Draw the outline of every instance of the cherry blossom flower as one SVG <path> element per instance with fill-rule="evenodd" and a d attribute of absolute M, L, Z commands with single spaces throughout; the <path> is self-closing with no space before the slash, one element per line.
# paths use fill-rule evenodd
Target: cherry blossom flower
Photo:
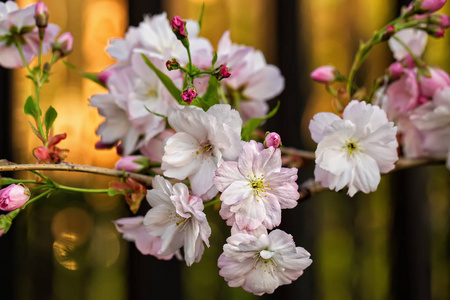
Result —
<path fill-rule="evenodd" d="M 282 168 L 281 151 L 273 147 L 265 149 L 263 144 L 253 141 L 244 144 L 239 156 L 238 162 L 226 161 L 215 171 L 214 184 L 221 193 L 222 207 L 220 211 L 222 218 L 226 219 L 228 225 L 236 224 L 239 229 L 253 230 L 262 225 L 270 230 L 281 223 L 281 209 L 296 207 L 299 196 L 297 183 L 297 168 Z"/>
<path fill-rule="evenodd" d="M 450 87 L 446 87 L 436 93 L 431 102 L 429 102 L 418 108 L 412 113 L 410 118 L 415 126 L 423 135 L 423 147 L 431 157 L 441 158 L 448 157 L 450 150 Z M 447 159 L 447 166 L 449 163 Z"/>
<path fill-rule="evenodd" d="M 34 56 L 39 54 L 39 47 L 40 41 L 38 29 L 36 25 L 35 17 L 36 3 L 20 9 L 14 1 L 7 1 L 6 3 L 0 2 L 0 35 L 2 38 L 0 42 L 0 65 L 6 68 L 12 68 L 23 67 L 23 63 L 18 49 L 14 43 L 19 43 L 26 61 L 28 63 L 32 60 Z M 55 40 L 56 35 L 59 33 L 60 29 L 57 25 L 52 24 L 48 24 L 45 31 L 45 35 L 43 41 L 42 53 L 45 54 L 51 49 L 51 45 Z"/>
<path fill-rule="evenodd" d="M 415 56 L 420 57 L 424 51 L 426 46 L 428 37 L 427 33 L 422 30 L 407 28 L 409 29 L 404 29 L 396 33 L 393 38 L 390 38 L 388 42 L 390 48 L 393 53 L 394 58 L 398 61 L 402 61 L 409 56 L 408 50 L 399 42 L 394 38 L 397 38 L 403 42 Z"/>
<path fill-rule="evenodd" d="M 166 256 L 158 255 L 158 251 L 160 250 L 162 243 L 161 237 L 152 235 L 146 230 L 144 224 L 143 225 L 144 217 L 142 216 L 135 216 L 137 217 L 124 218 L 114 221 L 116 228 L 119 232 L 123 234 L 122 236 L 125 240 L 130 241 L 135 243 L 136 247 L 142 254 L 147 255 L 152 255 L 159 259 L 164 260 L 170 260 L 174 254 L 168 255 Z M 175 255 L 179 256 L 178 252 Z"/>
<path fill-rule="evenodd" d="M 199 197 L 190 195 L 187 186 L 182 183 L 176 183 L 173 187 L 169 181 L 158 175 L 153 179 L 153 189 L 147 192 L 147 199 L 152 207 L 147 213 L 144 219 L 144 225 L 146 229 L 150 234 L 161 237 L 162 243 L 158 255 L 164 256 L 174 254 L 182 247 L 184 248 L 184 258 L 188 266 L 192 265 L 192 262 L 199 262 L 204 251 L 204 246 L 203 242 L 209 247 L 209 237 L 211 233 L 211 229 L 203 212 L 204 207 L 203 202 Z"/>
<path fill-rule="evenodd" d="M 352 197 L 358 190 L 367 193 L 376 190 L 380 180 L 380 173 L 386 173 L 394 168 L 394 163 L 398 159 L 397 150 L 398 144 L 396 138 L 397 129 L 392 122 L 388 122 L 386 113 L 377 106 L 373 106 L 353 99 L 345 109 L 343 113 L 343 119 L 331 113 L 319 113 L 314 116 L 309 126 L 313 140 L 318 144 L 316 155 L 315 179 L 324 186 L 337 191 L 348 185 L 348 194 Z"/>
<path fill-rule="evenodd" d="M 221 82 L 230 95 L 238 95 L 241 101 L 240 106 L 241 115 L 244 122 L 251 118 L 258 117 L 263 117 L 267 114 L 269 106 L 266 102 L 281 93 L 284 88 L 284 78 L 281 74 L 280 70 L 274 65 L 267 64 L 262 52 L 249 47 L 233 44 L 230 39 L 229 31 L 225 32 L 220 41 L 217 49 L 218 59 L 216 65 L 226 64 L 233 75 L 228 78 L 224 78 Z"/>
<path fill-rule="evenodd" d="M 275 230 L 267 234 L 267 230 L 263 229 L 265 231 L 258 236 L 246 233 L 237 233 L 230 236 L 223 248 L 224 251 L 219 258 L 218 265 L 220 269 L 219 274 L 224 277 L 230 287 L 237 287 L 241 286 L 246 291 L 257 295 L 261 295 L 265 293 L 271 294 L 278 286 L 289 284 L 303 274 L 303 272 L 312 262 L 310 255 L 304 248 L 295 246 L 292 236 L 281 230 Z"/>
<path fill-rule="evenodd" d="M 315 69 L 310 75 L 311 78 L 317 82 L 322 83 L 328 84 L 333 82 L 335 80 L 337 71 L 334 66 L 325 65 L 327 66 L 322 66 Z"/>
<path fill-rule="evenodd" d="M 200 108 L 193 106 L 188 106 L 174 112 L 169 116 L 168 121 L 170 125 L 176 132 L 172 137 L 168 138 L 165 147 L 165 152 L 162 158 L 162 167 L 165 176 L 182 180 L 188 177 L 193 191 L 195 195 L 201 196 L 205 199 L 210 199 L 217 194 L 217 189 L 214 187 L 213 180 L 215 170 L 221 165 L 223 161 L 229 161 L 236 160 L 242 145 L 240 135 L 242 122 L 237 111 L 231 109 L 230 105 L 220 104 L 212 106 L 206 113 Z"/>

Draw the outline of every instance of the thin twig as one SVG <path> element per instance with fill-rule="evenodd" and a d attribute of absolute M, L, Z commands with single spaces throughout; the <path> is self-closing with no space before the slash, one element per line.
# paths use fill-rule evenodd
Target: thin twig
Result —
<path fill-rule="evenodd" d="M 154 177 L 141 174 L 127 172 L 123 172 L 119 170 L 110 169 L 91 166 L 82 165 L 67 163 L 63 163 L 59 164 L 22 164 L 6 165 L 0 166 L 0 172 L 13 171 L 22 171 L 43 170 L 58 171 L 81 172 L 95 174 L 105 175 L 106 176 L 131 178 L 136 180 L 146 185 L 147 186 L 151 186 L 152 181 Z"/>

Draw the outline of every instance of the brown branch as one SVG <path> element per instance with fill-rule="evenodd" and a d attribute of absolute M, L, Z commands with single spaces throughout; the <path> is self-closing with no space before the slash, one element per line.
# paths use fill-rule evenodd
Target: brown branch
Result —
<path fill-rule="evenodd" d="M 315 159 L 315 153 L 311 151 L 299 150 L 295 148 L 281 147 L 280 149 L 283 154 L 294 155 L 295 155 L 307 160 L 311 160 L 314 161 Z"/>
<path fill-rule="evenodd" d="M 116 177 L 120 177 L 131 178 L 136 180 L 150 187 L 153 179 L 152 176 L 128 172 L 123 172 L 119 170 L 110 169 L 90 166 L 67 163 L 63 163 L 59 164 L 23 164 L 1 165 L 0 168 L 0 172 L 13 171 L 29 171 L 40 170 L 61 171 L 76 172 L 80 172 L 103 175 L 107 176 Z"/>

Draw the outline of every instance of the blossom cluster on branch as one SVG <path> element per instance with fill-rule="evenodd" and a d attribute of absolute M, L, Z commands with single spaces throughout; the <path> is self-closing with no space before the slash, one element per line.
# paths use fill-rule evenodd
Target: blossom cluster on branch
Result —
<path fill-rule="evenodd" d="M 295 209 L 306 188 L 308 197 L 324 188 L 339 191 L 347 186 L 349 196 L 376 191 L 382 174 L 392 171 L 399 157 L 445 159 L 450 169 L 450 77 L 443 70 L 429 66 L 421 59 L 427 36 L 442 37 L 450 22 L 447 16 L 435 13 L 446 1 L 416 0 L 403 10 L 399 17 L 375 33 L 371 39 L 361 44 L 347 77 L 332 66 L 321 66 L 311 73 L 312 79 L 324 85 L 331 95 L 334 112 L 321 112 L 315 115 L 309 125 L 312 139 L 318 144 L 315 153 L 315 182 L 297 186 L 297 175 L 303 159 L 311 159 L 312 155 L 298 150 L 281 148 L 281 138 L 275 131 L 264 134 L 258 129 L 263 122 L 276 114 L 280 103 L 270 111 L 267 101 L 279 95 L 284 88 L 284 79 L 277 67 L 266 63 L 263 54 L 254 48 L 232 42 L 228 31 L 223 34 L 216 51 L 206 38 L 200 36 L 203 9 L 199 21 L 184 20 L 177 16 L 169 20 L 165 13 L 147 17 L 136 27 L 130 27 L 125 36 L 110 41 L 106 51 L 117 62 L 97 74 L 78 72 L 105 88 L 105 93 L 91 96 L 89 102 L 104 119 L 96 131 L 100 138 L 96 149 L 115 148 L 122 157 L 111 172 L 100 169 L 64 164 L 69 151 L 56 146 L 68 136 L 52 132 L 57 113 L 51 105 L 43 115 L 39 103 L 40 88 L 48 81 L 52 65 L 71 52 L 74 43 L 69 32 L 56 39 L 59 27 L 48 23 L 49 13 L 43 1 L 20 9 L 11 0 L 1 4 L 0 65 L 10 68 L 25 66 L 35 87 L 35 94 L 26 100 L 24 112 L 35 120 L 30 127 L 43 144 L 32 151 L 39 167 L 24 168 L 34 173 L 36 180 L 1 178 L 0 208 L 10 213 L 0 216 L 0 236 L 8 231 L 14 218 L 30 204 L 59 190 L 124 196 L 132 213 L 136 214 L 143 199 L 147 200 L 150 208 L 145 215 L 114 220 L 117 230 L 143 254 L 166 260 L 174 258 L 185 261 L 188 266 L 200 261 L 212 233 L 205 210 L 216 211 L 231 229 L 218 261 L 219 272 L 231 287 L 238 287 L 255 294 L 273 293 L 276 288 L 298 279 L 312 262 L 306 249 L 296 246 L 291 235 L 277 228 L 282 220 L 282 209 Z M 396 60 L 376 81 L 368 94 L 354 82 L 355 74 L 374 46 L 387 40 Z M 117 176 L 104 190 L 64 186 L 39 171 L 55 164 L 65 167 L 53 169 L 80 171 Z M 14 170 L 15 164 L 2 159 L 0 170 Z M 53 55 L 49 62 L 42 63 L 42 55 L 52 49 Z M 31 68 L 32 57 L 37 57 L 37 64 Z"/>

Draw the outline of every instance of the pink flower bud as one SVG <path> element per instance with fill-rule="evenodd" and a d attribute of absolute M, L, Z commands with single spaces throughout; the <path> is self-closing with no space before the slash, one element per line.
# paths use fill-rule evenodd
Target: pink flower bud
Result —
<path fill-rule="evenodd" d="M 337 71 L 333 66 L 325 65 L 327 66 L 322 66 L 315 69 L 310 75 L 313 80 L 317 82 L 327 84 L 331 83 L 335 80 Z"/>
<path fill-rule="evenodd" d="M 445 87 L 450 86 L 450 78 L 448 74 L 442 69 L 430 68 L 430 72 L 431 76 L 430 78 L 423 76 L 420 77 L 420 84 L 419 82 L 420 92 L 421 96 L 428 98 L 432 98 L 435 93 Z"/>
<path fill-rule="evenodd" d="M 40 27 L 38 28 L 43 28 L 47 27 L 48 23 L 49 15 L 47 6 L 41 1 L 40 1 L 36 3 L 35 10 L 35 16 L 36 26 Z"/>
<path fill-rule="evenodd" d="M 176 59 L 175 58 L 171 60 L 168 60 L 166 63 L 166 67 L 169 71 L 176 70 L 180 68 L 180 66 Z"/>
<path fill-rule="evenodd" d="M 450 26 L 450 19 L 447 15 L 443 14 L 439 14 L 437 15 L 439 19 L 438 22 L 442 28 L 449 28 Z"/>
<path fill-rule="evenodd" d="M 122 170 L 122 169 L 128 172 L 135 172 L 140 170 L 144 168 L 146 166 L 138 162 L 139 159 L 145 160 L 145 157 L 140 155 L 130 155 L 132 156 L 127 156 L 123 157 L 116 163 L 115 168 L 118 170 Z"/>
<path fill-rule="evenodd" d="M 389 66 L 388 71 L 389 74 L 392 78 L 394 80 L 398 79 L 402 74 L 403 72 L 403 65 L 399 62 L 394 62 Z"/>
<path fill-rule="evenodd" d="M 446 1 L 447 0 L 416 0 L 414 4 L 413 3 L 414 10 L 420 13 L 432 13 L 440 9 L 445 5 Z"/>
<path fill-rule="evenodd" d="M 187 102 L 185 103 L 191 104 L 191 103 L 197 95 L 197 93 L 194 88 L 189 88 L 185 90 L 184 90 L 181 96 L 183 101 Z"/>
<path fill-rule="evenodd" d="M 107 85 L 108 78 L 113 74 L 114 74 L 114 70 L 110 69 L 112 70 L 105 70 L 97 75 L 98 78 L 101 83 L 105 86 Z"/>
<path fill-rule="evenodd" d="M 231 76 L 231 75 L 228 71 L 227 67 L 224 65 L 223 64 L 220 68 L 219 74 L 221 75 L 221 79 L 223 78 L 227 78 Z"/>
<path fill-rule="evenodd" d="M 21 207 L 30 199 L 30 194 L 29 189 L 21 185 L 12 184 L 7 187 L 0 190 L 0 209 L 4 211 L 11 211 L 17 209 Z"/>
<path fill-rule="evenodd" d="M 265 139 L 264 143 L 266 147 L 271 147 L 278 148 L 281 144 L 281 139 L 278 133 L 274 132 L 269 132 L 271 133 L 267 133 Z"/>
<path fill-rule="evenodd" d="M 382 39 L 385 40 L 386 40 L 393 36 L 396 32 L 396 30 L 394 26 L 392 25 L 388 25 L 386 28 L 384 33 L 383 34 Z"/>
<path fill-rule="evenodd" d="M 183 39 L 187 37 L 186 26 L 185 22 L 178 16 L 176 16 L 172 19 L 171 23 L 172 29 L 173 31 L 176 35 L 179 40 Z"/>
<path fill-rule="evenodd" d="M 53 52 L 58 51 L 58 52 L 60 56 L 58 57 L 62 57 L 66 56 L 72 52 L 73 48 L 73 37 L 71 33 L 70 32 L 66 32 L 62 34 L 61 34 L 54 44 L 52 46 Z"/>
<path fill-rule="evenodd" d="M 407 55 L 406 55 L 402 62 L 405 67 L 409 69 L 411 69 L 415 67 L 416 65 L 413 57 L 409 54 Z"/>

